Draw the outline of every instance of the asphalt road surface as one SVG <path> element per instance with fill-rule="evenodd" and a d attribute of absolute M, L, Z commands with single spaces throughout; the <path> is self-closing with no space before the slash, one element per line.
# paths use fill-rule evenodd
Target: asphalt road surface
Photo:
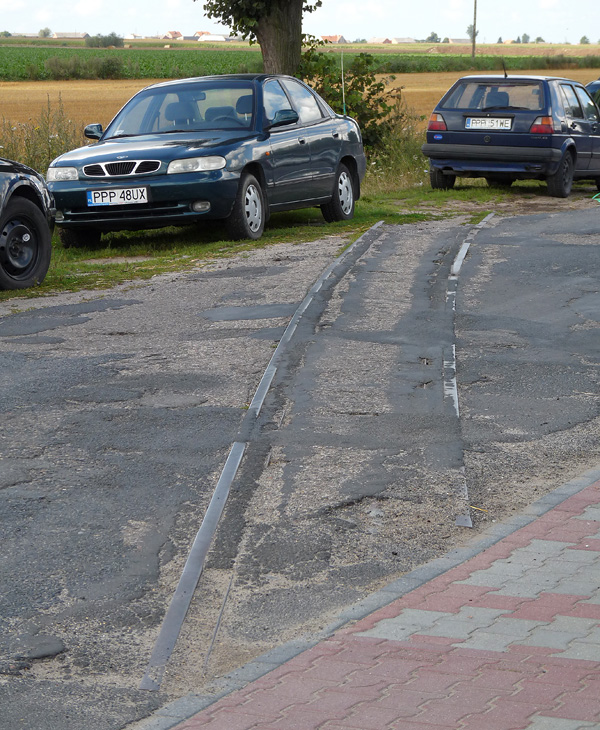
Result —
<path fill-rule="evenodd" d="M 210 685 L 215 678 L 299 633 L 321 629 L 342 607 L 473 535 L 456 520 L 468 513 L 474 528 L 498 519 L 600 462 L 598 430 L 599 269 L 600 213 L 597 208 L 560 214 L 493 218 L 477 230 L 458 219 L 371 230 L 344 268 L 331 277 L 305 313 L 279 368 L 260 418 L 244 438 L 249 445 L 160 692 L 138 689 L 160 625 L 232 442 L 238 439 L 250 401 L 277 342 L 307 290 L 337 254 L 341 241 L 330 237 L 310 244 L 276 246 L 211 264 L 194 272 L 112 290 L 0 304 L 0 435 L 1 585 L 0 730 L 121 729 L 172 699 Z M 458 277 L 450 269 L 466 239 L 471 243 Z"/>

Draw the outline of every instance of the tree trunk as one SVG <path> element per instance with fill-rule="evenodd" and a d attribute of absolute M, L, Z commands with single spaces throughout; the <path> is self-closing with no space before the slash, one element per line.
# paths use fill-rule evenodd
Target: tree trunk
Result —
<path fill-rule="evenodd" d="M 300 63 L 302 47 L 302 12 L 304 0 L 280 0 L 274 2 L 270 14 L 260 19 L 255 29 L 255 33 L 262 52 L 264 71 L 268 73 L 279 73 L 294 75 Z"/>

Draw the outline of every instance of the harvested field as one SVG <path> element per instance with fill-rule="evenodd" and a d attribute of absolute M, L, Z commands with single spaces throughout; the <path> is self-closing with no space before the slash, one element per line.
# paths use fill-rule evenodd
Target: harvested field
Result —
<path fill-rule="evenodd" d="M 12 122 L 29 122 L 37 120 L 49 101 L 54 107 L 61 97 L 66 116 L 82 126 L 93 121 L 106 125 L 123 104 L 137 91 L 154 82 L 146 79 L 132 80 L 89 80 L 22 82 L 0 82 L 1 116 Z M 438 73 L 397 74 L 393 86 L 403 86 L 403 95 L 407 105 L 418 115 L 428 117 L 435 104 L 454 81 L 464 74 L 453 72 Z M 586 83 L 599 77 L 599 69 L 564 69 L 555 71 L 552 75 L 564 76 Z M 537 73 L 546 75 L 545 71 L 515 71 L 519 74 Z"/>

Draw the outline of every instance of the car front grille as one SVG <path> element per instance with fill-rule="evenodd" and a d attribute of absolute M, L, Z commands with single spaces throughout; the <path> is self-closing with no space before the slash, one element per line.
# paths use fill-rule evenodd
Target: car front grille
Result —
<path fill-rule="evenodd" d="M 161 163 L 157 160 L 145 160 L 139 161 L 129 160 L 114 162 L 98 163 L 84 166 L 83 171 L 84 175 L 91 177 L 112 177 L 133 176 L 149 174 L 156 172 L 160 167 Z"/>

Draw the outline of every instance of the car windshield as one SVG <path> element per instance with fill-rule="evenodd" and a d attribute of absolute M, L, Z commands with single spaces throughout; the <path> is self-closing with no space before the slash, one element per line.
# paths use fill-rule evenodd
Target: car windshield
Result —
<path fill-rule="evenodd" d="M 253 127 L 254 93 L 252 83 L 241 80 L 215 80 L 198 83 L 191 82 L 174 85 L 167 85 L 147 89 L 134 96 L 117 115 L 107 128 L 104 139 L 166 133 L 211 130 L 222 130 L 249 129 Z"/>
<path fill-rule="evenodd" d="M 464 80 L 456 85 L 442 101 L 439 107 L 447 109 L 457 109 L 478 110 L 482 111 L 520 109 L 540 112 L 543 108 L 543 88 L 541 82 L 535 81 L 520 82 L 496 80 Z"/>

